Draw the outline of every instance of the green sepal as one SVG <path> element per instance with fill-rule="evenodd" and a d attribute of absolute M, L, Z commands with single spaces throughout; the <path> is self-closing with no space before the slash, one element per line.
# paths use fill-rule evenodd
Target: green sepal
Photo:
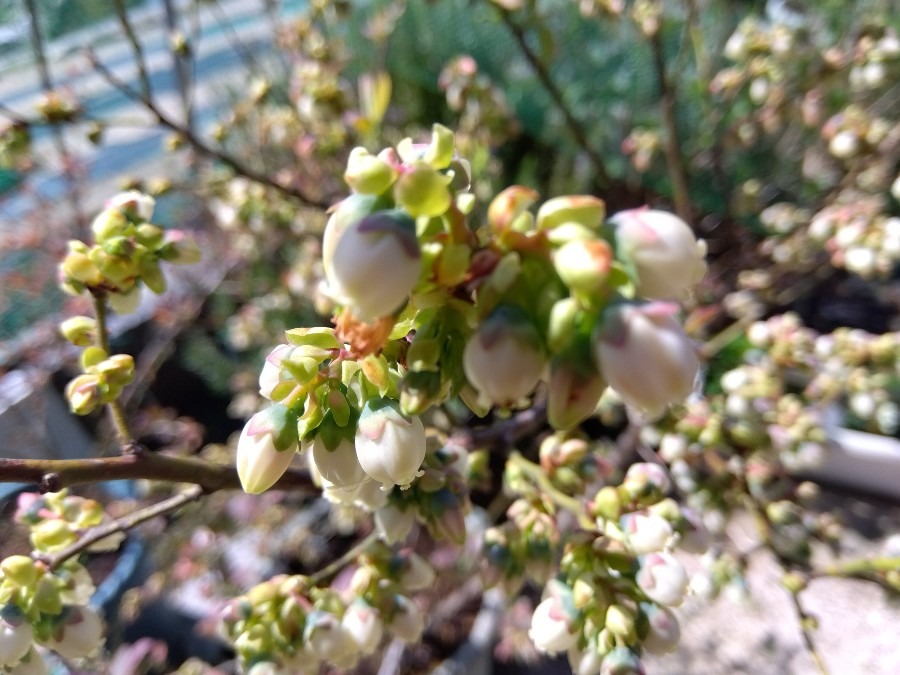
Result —
<path fill-rule="evenodd" d="M 292 450 L 296 448 L 299 440 L 298 427 L 298 419 L 295 413 L 285 406 L 279 403 L 274 403 L 266 410 L 268 422 L 271 426 L 273 443 L 278 451 Z"/>
<path fill-rule="evenodd" d="M 296 328 L 285 331 L 286 338 L 289 343 L 296 346 L 307 346 L 316 347 L 325 350 L 339 349 L 341 345 L 338 340 L 333 329 L 325 327 L 314 327 L 310 328 Z"/>
<path fill-rule="evenodd" d="M 97 365 L 108 358 L 107 352 L 101 348 L 96 346 L 90 346 L 83 351 L 80 358 L 82 368 L 85 370 Z"/>

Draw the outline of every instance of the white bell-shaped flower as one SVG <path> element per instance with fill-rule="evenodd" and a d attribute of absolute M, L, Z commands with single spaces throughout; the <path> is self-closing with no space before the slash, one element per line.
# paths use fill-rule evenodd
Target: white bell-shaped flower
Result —
<path fill-rule="evenodd" d="M 578 636 L 575 631 L 570 612 L 567 612 L 563 602 L 559 597 L 552 596 L 546 598 L 537 606 L 533 612 L 529 636 L 538 651 L 553 654 L 565 652 L 575 645 Z"/>
<path fill-rule="evenodd" d="M 359 463 L 367 474 L 387 488 L 396 485 L 406 488 L 419 474 L 426 450 L 424 426 L 418 416 L 407 417 L 401 413 L 397 402 L 389 399 L 371 399 L 365 404 L 358 423 L 355 444 Z"/>
<path fill-rule="evenodd" d="M 383 622 L 377 610 L 362 599 L 357 598 L 348 607 L 342 618 L 342 626 L 352 639 L 361 654 L 366 655 L 373 653 L 377 649 L 383 634 Z"/>
<path fill-rule="evenodd" d="M 341 439 L 335 448 L 329 448 L 321 435 L 313 439 L 310 457 L 322 479 L 333 489 L 342 490 L 353 494 L 353 500 L 356 496 L 354 492 L 368 477 L 359 462 L 354 442 L 348 439 Z"/>
<path fill-rule="evenodd" d="M 643 604 L 642 607 L 647 615 L 649 630 L 641 644 L 646 651 L 653 654 L 662 654 L 674 651 L 677 647 L 680 639 L 680 627 L 677 619 L 673 611 L 667 607 L 651 604 Z"/>
<path fill-rule="evenodd" d="M 674 316 L 678 309 L 675 304 L 657 302 L 640 304 L 624 303 L 607 308 L 595 334 L 595 360 L 608 384 L 616 391 L 625 403 L 651 418 L 661 415 L 670 404 L 682 401 L 692 392 L 700 364 L 697 350 Z"/>
<path fill-rule="evenodd" d="M 14 617 L 11 612 L 4 612 L 0 617 L 0 667 L 8 668 L 17 664 L 31 649 L 33 638 L 32 625 L 17 611 Z"/>
<path fill-rule="evenodd" d="M 660 515 L 644 511 L 639 511 L 623 515 L 620 520 L 620 525 L 625 538 L 625 543 L 634 554 L 639 555 L 661 551 L 665 549 L 673 534 L 673 529 L 670 523 Z"/>
<path fill-rule="evenodd" d="M 103 640 L 103 621 L 94 609 L 86 606 L 72 606 L 64 609 L 64 617 L 47 642 L 47 646 L 68 659 L 82 658 L 93 654 L 100 646 Z"/>
<path fill-rule="evenodd" d="M 253 494 L 258 494 L 268 489 L 277 482 L 289 467 L 296 450 L 296 418 L 291 419 L 285 408 L 276 404 L 252 416 L 243 428 L 237 444 L 236 465 L 240 481 L 245 492 Z"/>
<path fill-rule="evenodd" d="M 420 639 L 425 627 L 425 620 L 421 611 L 412 599 L 397 593 L 394 597 L 393 613 L 387 626 L 389 631 L 396 637 L 407 643 L 415 643 Z"/>
<path fill-rule="evenodd" d="M 659 604 L 673 607 L 681 605 L 687 592 L 689 580 L 684 568 L 670 553 L 652 553 L 638 559 L 640 568 L 636 576 L 637 584 L 650 600 Z"/>

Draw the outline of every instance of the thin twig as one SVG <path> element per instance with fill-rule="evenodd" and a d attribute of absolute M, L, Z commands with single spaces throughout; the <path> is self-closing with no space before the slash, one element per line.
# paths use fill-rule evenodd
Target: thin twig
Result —
<path fill-rule="evenodd" d="M 471 429 L 461 429 L 452 434 L 450 440 L 469 449 L 486 448 L 508 449 L 524 437 L 534 434 L 546 423 L 546 407 L 542 405 L 536 405 L 528 409 L 515 414 L 511 418 L 497 422 L 489 426 Z"/>
<path fill-rule="evenodd" d="M 665 132 L 664 149 L 669 177 L 672 185 L 674 206 L 679 217 L 690 224 L 692 217 L 686 172 L 681 158 L 680 149 L 681 144 L 675 116 L 676 93 L 668 78 L 661 36 L 659 29 L 648 37 L 653 53 L 653 60 L 657 76 L 660 99 L 659 105 Z"/>
<path fill-rule="evenodd" d="M 609 187 L 612 182 L 602 157 L 592 148 L 582 123 L 577 119 L 565 101 L 563 93 L 538 55 L 529 44 L 524 30 L 513 17 L 512 12 L 494 4 L 504 23 L 513 36 L 520 50 L 534 71 L 540 82 L 564 117 L 568 129 L 590 161 L 596 174 L 595 182 L 601 187 Z"/>
<path fill-rule="evenodd" d="M 90 53 L 91 60 L 94 68 L 109 84 L 128 97 L 142 104 L 156 119 L 159 124 L 176 133 L 198 152 L 225 165 L 237 174 L 263 185 L 270 187 L 311 207 L 325 209 L 331 205 L 329 201 L 314 198 L 295 186 L 287 185 L 278 182 L 271 177 L 250 167 L 234 157 L 207 144 L 194 132 L 170 117 L 159 108 L 154 100 L 134 90 L 114 75 L 94 54 Z"/>
<path fill-rule="evenodd" d="M 313 585 L 317 585 L 326 580 L 334 576 L 348 564 L 356 559 L 363 553 L 378 539 L 378 535 L 377 531 L 373 531 L 341 556 L 330 563 L 315 573 L 309 576 L 309 580 Z"/>
<path fill-rule="evenodd" d="M 106 295 L 102 292 L 96 292 L 91 295 L 97 328 L 96 345 L 108 355 L 110 351 L 109 337 L 106 317 L 107 317 Z M 135 442 L 128 425 L 122 405 L 118 400 L 114 399 L 106 404 L 110 415 L 111 422 L 118 438 L 120 448 L 124 449 L 131 448 Z"/>
<path fill-rule="evenodd" d="M 92 545 L 112 535 L 130 530 L 144 522 L 173 511 L 201 497 L 205 493 L 200 486 L 192 486 L 183 492 L 144 508 L 138 509 L 127 515 L 114 521 L 92 528 L 79 537 L 77 541 L 47 557 L 45 561 L 51 570 L 56 569 L 67 560 L 83 552 Z"/>
<path fill-rule="evenodd" d="M 114 0 L 115 12 L 119 23 L 131 47 L 138 72 L 138 76 L 140 85 L 142 98 L 149 100 L 152 99 L 152 90 L 144 56 L 143 48 L 135 33 L 132 25 L 128 17 L 127 10 L 124 4 L 123 0 Z"/>
<path fill-rule="evenodd" d="M 72 485 L 124 479 L 136 480 L 143 479 L 196 484 L 208 493 L 226 489 L 240 489 L 241 485 L 236 468 L 232 465 L 216 464 L 192 457 L 182 457 L 150 452 L 137 447 L 131 454 L 109 457 L 63 460 L 0 458 L 0 483 L 13 482 L 38 484 L 44 492 L 55 492 Z M 286 490 L 311 488 L 313 484 L 307 471 L 289 469 L 272 488 Z"/>
<path fill-rule="evenodd" d="M 799 598 L 799 591 L 790 590 L 789 592 L 795 611 L 797 615 L 802 637 L 807 651 L 821 675 L 828 675 L 829 671 L 815 644 L 812 629 L 808 622 L 809 616 L 803 608 Z"/>

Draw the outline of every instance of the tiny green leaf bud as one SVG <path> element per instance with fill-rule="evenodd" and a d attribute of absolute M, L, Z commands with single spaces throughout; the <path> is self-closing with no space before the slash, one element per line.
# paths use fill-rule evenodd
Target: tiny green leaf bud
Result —
<path fill-rule="evenodd" d="M 432 168 L 424 164 L 419 164 L 400 176 L 394 184 L 393 192 L 396 202 L 415 218 L 422 216 L 434 217 L 442 215 L 452 205 L 452 196 L 448 186 L 450 178 L 439 173 Z"/>
<path fill-rule="evenodd" d="M 599 490 L 592 503 L 591 512 L 594 516 L 607 520 L 618 521 L 622 508 L 622 501 L 618 490 L 612 486 L 605 486 Z"/>
<path fill-rule="evenodd" d="M 553 256 L 554 267 L 562 280 L 571 290 L 593 295 L 599 294 L 604 290 L 613 259 L 612 249 L 603 239 L 583 240 L 578 239 L 568 242 L 555 252 Z"/>
<path fill-rule="evenodd" d="M 60 325 L 60 331 L 64 338 L 76 346 L 87 346 L 92 345 L 96 337 L 96 322 L 93 318 L 84 316 L 76 316 L 65 320 Z"/>
<path fill-rule="evenodd" d="M 346 170 L 344 174 L 344 180 L 351 188 L 356 193 L 362 194 L 379 195 L 385 192 L 394 182 L 399 174 L 398 170 L 380 156 L 373 156 L 364 147 L 357 147 L 352 150 L 349 156 Z"/>
<path fill-rule="evenodd" d="M 635 617 L 633 613 L 623 606 L 618 604 L 614 604 L 609 606 L 606 613 L 605 624 L 607 629 L 627 643 L 632 643 L 636 641 L 637 637 L 635 627 Z"/>
<path fill-rule="evenodd" d="M 605 202 L 598 198 L 587 195 L 574 195 L 554 198 L 544 203 L 538 211 L 536 222 L 537 230 L 549 230 L 567 223 L 574 223 L 595 231 L 599 229 L 605 215 Z"/>
<path fill-rule="evenodd" d="M 13 555 L 0 562 L 0 571 L 2 571 L 5 580 L 9 580 L 19 587 L 27 587 L 32 585 L 37 579 L 37 570 L 33 561 L 30 557 L 22 555 Z"/>

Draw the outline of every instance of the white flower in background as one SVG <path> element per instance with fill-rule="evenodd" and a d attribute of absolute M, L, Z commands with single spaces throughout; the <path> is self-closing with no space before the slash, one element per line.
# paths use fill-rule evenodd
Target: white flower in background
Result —
<path fill-rule="evenodd" d="M 351 634 L 335 616 L 329 612 L 319 610 L 315 610 L 307 615 L 304 627 L 304 641 L 309 647 L 315 657 L 341 669 L 348 669 L 354 667 L 359 660 L 359 649 Z"/>
<path fill-rule="evenodd" d="M 103 621 L 94 609 L 86 606 L 72 606 L 65 609 L 62 622 L 57 626 L 46 644 L 65 658 L 72 659 L 85 657 L 94 653 L 100 646 L 103 640 Z"/>
<path fill-rule="evenodd" d="M 32 626 L 20 613 L 4 610 L 0 617 L 0 667 L 11 667 L 17 664 L 31 649 L 33 638 Z"/>
<path fill-rule="evenodd" d="M 564 652 L 568 650 L 576 643 L 577 637 L 569 612 L 565 610 L 563 601 L 558 597 L 551 596 L 543 600 L 535 609 L 533 613 L 529 635 L 538 651 L 553 654 Z"/>
<path fill-rule="evenodd" d="M 372 399 L 366 402 L 358 422 L 355 444 L 358 460 L 364 471 L 374 480 L 389 488 L 395 484 L 406 488 L 419 474 L 426 450 L 424 426 L 418 416 L 407 417 L 401 413 L 397 402 L 389 399 Z"/>
<path fill-rule="evenodd" d="M 130 218 L 144 222 L 149 221 L 152 216 L 155 205 L 155 201 L 153 197 L 135 190 L 130 190 L 116 195 L 107 201 L 105 205 L 107 209 L 115 209 L 120 211 Z"/>
<path fill-rule="evenodd" d="M 425 621 L 420 609 L 410 598 L 399 594 L 394 596 L 394 610 L 387 627 L 394 636 L 407 643 L 415 643 L 420 639 L 425 626 Z"/>
<path fill-rule="evenodd" d="M 402 587 L 405 591 L 412 592 L 427 589 L 433 585 L 436 577 L 435 572 L 431 565 L 420 556 L 413 552 L 409 552 L 402 556 L 402 565 L 399 582 Z"/>
<path fill-rule="evenodd" d="M 644 649 L 653 654 L 661 654 L 671 652 L 677 648 L 680 638 L 680 628 L 676 617 L 670 608 L 652 604 L 643 604 L 642 606 L 648 619 L 649 631 L 642 641 L 641 645 Z"/>
<path fill-rule="evenodd" d="M 374 511 L 374 524 L 380 538 L 390 545 L 402 542 L 410 532 L 416 520 L 414 509 L 410 507 L 402 510 L 393 505 L 389 504 Z"/>
<path fill-rule="evenodd" d="M 18 664 L 7 671 L 8 675 L 46 675 L 50 672 L 44 659 L 36 649 L 32 648 L 22 659 Z"/>
<path fill-rule="evenodd" d="M 707 250 L 705 242 L 698 241 L 689 225 L 672 213 L 644 208 L 622 211 L 608 220 L 615 228 L 615 237 L 620 254 L 633 262 L 637 273 L 637 293 L 644 298 L 663 300 L 684 300 L 692 288 L 704 278 L 707 268 L 705 258 Z"/>
<path fill-rule="evenodd" d="M 670 523 L 660 515 L 643 511 L 624 514 L 620 520 L 620 526 L 625 537 L 625 543 L 634 554 L 641 555 L 654 552 L 663 551 L 666 547 L 673 534 L 673 529 Z"/>
<path fill-rule="evenodd" d="M 624 303 L 607 308 L 595 334 L 595 358 L 602 375 L 627 405 L 635 408 L 651 418 L 661 415 L 670 404 L 682 401 L 692 392 L 700 364 L 697 350 L 673 315 L 678 311 L 677 304 L 654 302 L 642 304 Z"/>

